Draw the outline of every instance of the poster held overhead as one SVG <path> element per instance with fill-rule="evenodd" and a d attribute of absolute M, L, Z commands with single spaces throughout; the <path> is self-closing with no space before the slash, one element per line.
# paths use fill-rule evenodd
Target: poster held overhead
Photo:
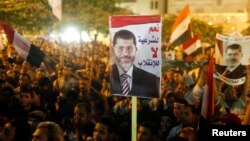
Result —
<path fill-rule="evenodd" d="M 160 87 L 161 65 L 162 60 L 161 59 L 161 17 L 157 15 L 148 15 L 144 16 L 111 16 L 109 20 L 110 37 L 111 41 L 110 52 L 110 66 L 111 71 L 110 76 L 110 86 L 112 95 L 127 96 L 133 96 L 145 98 L 158 98 L 160 94 Z"/>

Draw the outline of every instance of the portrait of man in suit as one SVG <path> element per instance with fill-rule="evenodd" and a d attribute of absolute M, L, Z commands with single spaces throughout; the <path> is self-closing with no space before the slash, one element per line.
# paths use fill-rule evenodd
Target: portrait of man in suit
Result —
<path fill-rule="evenodd" d="M 135 65 L 135 61 L 136 55 L 140 54 L 136 54 L 138 49 L 137 47 L 136 38 L 134 34 L 130 31 L 129 30 L 121 29 L 115 33 L 112 41 L 113 45 L 112 46 L 112 50 L 114 54 L 114 62 L 111 66 L 110 83 L 111 94 L 115 95 L 128 96 L 134 96 L 148 98 L 155 98 L 159 97 L 160 85 L 160 78 L 157 76 L 140 68 L 139 68 Z"/>
<path fill-rule="evenodd" d="M 230 86 L 236 88 L 239 95 L 244 92 L 244 85 L 246 81 L 247 71 L 247 69 L 245 65 L 241 64 L 241 60 L 243 55 L 242 50 L 242 46 L 239 44 L 232 44 L 227 46 L 225 51 L 224 58 L 226 65 L 216 65 L 216 69 L 217 73 L 219 73 L 221 77 L 221 81 L 223 81 L 223 83 L 220 83 L 220 87 L 222 93 L 223 92 Z"/>

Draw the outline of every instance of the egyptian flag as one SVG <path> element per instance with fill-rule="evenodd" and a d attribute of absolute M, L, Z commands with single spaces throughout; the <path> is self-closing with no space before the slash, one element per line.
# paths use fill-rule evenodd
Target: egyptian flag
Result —
<path fill-rule="evenodd" d="M 170 47 L 174 47 L 184 43 L 188 40 L 192 38 L 191 22 L 189 14 L 189 5 L 185 5 L 187 6 L 180 12 L 173 25 L 171 30 L 171 34 L 169 44 L 170 42 Z"/>
<path fill-rule="evenodd" d="M 62 0 L 48 0 L 48 2 L 52 9 L 52 13 L 60 20 L 62 19 Z"/>
<path fill-rule="evenodd" d="M 214 57 L 211 56 L 210 59 L 207 72 L 206 82 L 205 89 L 202 101 L 202 104 L 201 115 L 204 119 L 205 118 L 208 123 L 212 123 L 214 116 L 214 92 L 213 75 Z"/>
<path fill-rule="evenodd" d="M 6 35 L 9 42 L 10 43 L 11 43 L 20 56 L 28 62 L 31 63 L 29 64 L 36 67 L 40 67 L 41 64 L 45 56 L 45 55 L 39 48 L 34 45 L 28 40 L 22 37 L 18 32 L 13 30 L 12 28 L 7 25 L 3 23 L 0 23 L 0 29 L 1 27 L 4 31 Z"/>
<path fill-rule="evenodd" d="M 190 39 L 186 42 L 184 43 L 182 47 L 184 52 L 188 55 L 194 55 L 192 56 L 199 54 L 197 53 L 201 53 L 201 49 L 202 49 L 201 43 L 199 35 L 195 35 L 194 37 Z"/>

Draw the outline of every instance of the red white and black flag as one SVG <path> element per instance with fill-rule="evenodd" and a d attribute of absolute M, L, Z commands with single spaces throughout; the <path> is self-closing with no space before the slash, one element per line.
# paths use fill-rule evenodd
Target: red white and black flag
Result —
<path fill-rule="evenodd" d="M 171 30 L 171 34 L 169 44 L 170 42 L 170 47 L 172 47 L 180 45 L 184 43 L 188 40 L 192 38 L 192 34 L 191 23 L 190 16 L 189 5 L 185 5 L 187 6 L 180 12 L 173 25 Z"/>
<path fill-rule="evenodd" d="M 211 55 L 210 59 L 207 72 L 206 81 L 205 89 L 203 97 L 202 102 L 201 117 L 202 115 L 204 119 L 205 118 L 208 123 L 212 123 L 214 116 L 214 96 L 214 80 L 213 76 L 214 68 L 214 57 L 212 56 Z"/>
<path fill-rule="evenodd" d="M 202 48 L 200 47 L 202 47 L 201 42 L 199 35 L 195 35 L 195 36 L 186 42 L 184 43 L 182 47 L 184 52 L 188 55 L 194 55 L 198 53 L 198 52 L 200 53 Z"/>
<path fill-rule="evenodd" d="M 9 42 L 10 43 L 11 43 L 20 56 L 26 60 L 26 61 L 30 63 L 30 65 L 37 67 L 41 67 L 40 66 L 45 56 L 45 54 L 37 47 L 28 40 L 24 38 L 16 31 L 12 29 L 12 28 L 5 24 L 4 23 L 0 23 L 0 29 L 1 27 L 4 31 Z"/>
<path fill-rule="evenodd" d="M 48 0 L 49 4 L 50 5 L 52 9 L 52 13 L 60 20 L 62 19 L 62 0 Z"/>

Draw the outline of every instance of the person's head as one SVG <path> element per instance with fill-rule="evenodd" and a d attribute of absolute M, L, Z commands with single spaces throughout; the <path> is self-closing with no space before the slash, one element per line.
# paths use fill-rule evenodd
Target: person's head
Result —
<path fill-rule="evenodd" d="M 146 121 L 142 122 L 139 126 L 137 136 L 137 140 L 140 141 L 151 141 L 156 140 L 157 131 L 157 127 L 155 123 L 151 121 Z"/>
<path fill-rule="evenodd" d="M 23 74 L 21 74 L 19 78 L 19 84 L 20 86 L 27 85 L 29 84 L 31 79 L 29 74 L 25 73 Z"/>
<path fill-rule="evenodd" d="M 125 72 L 129 70 L 133 64 L 133 61 L 134 63 L 137 48 L 136 45 L 136 40 L 135 35 L 131 32 L 127 30 L 121 30 L 117 32 L 116 32 L 113 39 L 113 48 L 115 56 L 115 60 L 118 66 Z"/>
<path fill-rule="evenodd" d="M 46 76 L 46 72 L 45 71 L 41 69 L 37 69 L 37 74 L 36 72 L 35 78 L 37 81 L 41 78 Z"/>
<path fill-rule="evenodd" d="M 44 94 L 48 92 L 52 89 L 52 83 L 49 77 L 44 77 L 46 76 L 42 77 L 38 80 L 38 89 L 40 94 Z"/>
<path fill-rule="evenodd" d="M 14 97 L 14 91 L 12 87 L 8 86 L 4 86 L 0 91 L 0 107 L 3 108 L 8 108 L 9 103 L 11 102 Z"/>
<path fill-rule="evenodd" d="M 30 107 L 32 103 L 32 99 L 31 94 L 32 92 L 30 87 L 26 85 L 24 87 L 23 85 L 20 89 L 20 100 L 21 104 L 23 107 L 25 109 Z"/>
<path fill-rule="evenodd" d="M 25 120 L 15 119 L 11 121 L 7 123 L 6 123 L 3 129 L 3 141 L 25 141 L 29 140 L 30 134 L 30 127 L 28 123 Z"/>
<path fill-rule="evenodd" d="M 180 121 L 184 127 L 196 127 L 198 123 L 199 119 L 200 112 L 199 109 L 198 109 L 193 105 L 189 105 L 191 104 L 186 103 L 182 110 L 181 115 Z"/>
<path fill-rule="evenodd" d="M 182 72 L 180 71 L 175 71 L 173 75 L 173 78 L 176 83 L 184 81 L 183 80 Z"/>
<path fill-rule="evenodd" d="M 174 115 L 178 122 L 180 120 L 182 112 L 182 110 L 187 102 L 186 101 L 185 99 L 181 98 L 177 97 L 179 96 L 174 96 L 173 112 Z"/>
<path fill-rule="evenodd" d="M 166 73 L 166 77 L 167 81 L 172 81 L 174 77 L 174 73 L 173 70 L 168 70 Z"/>
<path fill-rule="evenodd" d="M 89 96 L 88 94 L 87 97 L 87 98 L 89 102 L 92 109 L 94 109 L 92 108 L 96 109 L 98 105 L 99 102 L 100 104 L 100 95 L 99 97 L 98 93 L 94 92 L 90 92 Z"/>
<path fill-rule="evenodd" d="M 190 127 L 186 127 L 182 129 L 178 136 L 181 138 L 183 138 L 187 140 L 188 141 L 197 141 L 198 140 L 197 137 L 198 139 L 196 131 L 192 128 Z"/>
<path fill-rule="evenodd" d="M 0 115 L 0 141 L 4 140 L 3 139 L 3 129 L 5 124 L 9 122 L 9 119 L 7 117 Z"/>
<path fill-rule="evenodd" d="M 33 87 L 31 88 L 31 92 L 32 104 L 33 104 L 37 106 L 41 106 L 41 93 L 40 95 L 39 91 L 37 87 Z"/>
<path fill-rule="evenodd" d="M 175 93 L 170 90 L 166 90 L 165 94 L 163 96 L 164 100 L 166 100 L 166 103 L 169 109 L 170 107 L 172 109 L 174 105 L 175 97 Z"/>
<path fill-rule="evenodd" d="M 231 68 L 235 67 L 240 64 L 241 59 L 243 55 L 242 53 L 242 49 L 241 45 L 237 44 L 232 44 L 228 46 L 227 47 L 225 53 L 225 60 L 227 64 L 227 66 Z"/>
<path fill-rule="evenodd" d="M 75 125 L 81 125 L 86 123 L 90 121 L 90 111 L 91 113 L 90 104 L 87 102 L 83 102 L 79 103 L 75 106 L 74 111 L 74 116 L 73 121 Z"/>
<path fill-rule="evenodd" d="M 160 127 L 162 131 L 165 131 L 171 128 L 172 128 L 172 127 L 174 124 L 174 122 L 170 117 L 166 116 L 162 116 L 161 119 L 160 123 Z"/>
<path fill-rule="evenodd" d="M 31 112 L 28 114 L 28 123 L 30 124 L 32 132 L 33 131 L 34 131 L 39 123 L 44 121 L 46 118 L 46 114 L 44 112 L 37 110 L 35 110 Z"/>
<path fill-rule="evenodd" d="M 93 135 L 94 141 L 98 140 L 99 141 L 108 141 L 112 140 L 112 138 L 114 134 L 113 134 L 115 129 L 114 124 L 115 126 L 114 118 L 110 116 L 106 115 L 104 115 L 100 117 L 97 122 L 94 129 Z"/>
<path fill-rule="evenodd" d="M 34 133 L 33 134 L 32 141 L 64 141 L 64 135 L 62 130 L 60 126 L 56 123 L 50 121 L 47 121 L 39 123 Z"/>

